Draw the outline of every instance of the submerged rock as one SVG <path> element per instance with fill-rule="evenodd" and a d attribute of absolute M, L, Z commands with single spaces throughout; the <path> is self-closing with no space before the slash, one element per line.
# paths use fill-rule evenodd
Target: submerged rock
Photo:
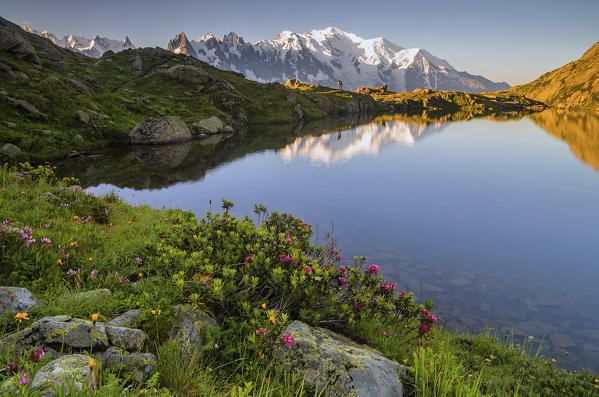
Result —
<path fill-rule="evenodd" d="M 0 289 L 0 314 L 7 310 L 14 314 L 21 312 L 27 312 L 32 308 L 38 305 L 38 301 L 33 296 L 30 291 L 24 288 L 2 286 Z"/>
<path fill-rule="evenodd" d="M 76 354 L 74 355 L 65 355 L 43 366 L 35 375 L 31 383 L 31 388 L 38 388 L 42 389 L 41 396 L 53 396 L 56 392 L 59 386 L 64 385 L 66 392 L 78 392 L 82 390 L 87 390 L 92 391 L 94 386 L 94 377 L 90 368 L 90 357 Z M 69 383 L 73 386 L 74 390 L 68 390 Z"/>
<path fill-rule="evenodd" d="M 188 141 L 192 139 L 191 133 L 183 120 L 176 116 L 165 116 L 157 118 L 151 117 L 136 126 L 129 134 L 130 140 L 132 144 L 163 144 Z"/>
<path fill-rule="evenodd" d="M 354 394 L 361 397 L 374 397 L 403 396 L 403 388 L 401 380 L 406 374 L 407 368 L 385 357 L 375 349 L 365 346 L 359 345 L 343 336 L 323 328 L 315 328 L 298 321 L 294 321 L 286 328 L 285 332 L 294 336 L 293 345 L 289 346 L 282 343 L 276 345 L 273 352 L 274 359 L 290 371 L 299 372 L 305 376 L 306 382 L 321 388 L 329 382 L 327 386 L 335 396 L 348 396 Z"/>

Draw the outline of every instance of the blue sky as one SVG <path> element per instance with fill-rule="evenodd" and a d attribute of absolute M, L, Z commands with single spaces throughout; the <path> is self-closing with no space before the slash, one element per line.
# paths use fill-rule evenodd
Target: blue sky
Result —
<path fill-rule="evenodd" d="M 382 36 L 403 47 L 421 47 L 448 61 L 459 70 L 482 75 L 495 81 L 506 81 L 511 84 L 527 82 L 546 72 L 578 58 L 599 39 L 599 0 L 572 0 L 568 1 L 540 0 L 466 1 L 462 0 L 444 1 L 431 0 L 421 1 L 386 0 L 354 1 L 322 0 L 288 1 L 260 0 L 248 1 L 232 0 L 188 1 L 80 0 L 76 1 L 56 0 L 12 0 L 2 5 L 1 16 L 19 24 L 26 22 L 39 30 L 48 30 L 60 37 L 66 34 L 98 35 L 121 39 L 127 34 L 136 46 L 166 46 L 169 39 L 183 30 L 191 40 L 207 32 L 213 32 L 219 37 L 232 30 L 248 41 L 273 38 L 282 30 L 301 32 L 333 25 L 366 38 Z"/>

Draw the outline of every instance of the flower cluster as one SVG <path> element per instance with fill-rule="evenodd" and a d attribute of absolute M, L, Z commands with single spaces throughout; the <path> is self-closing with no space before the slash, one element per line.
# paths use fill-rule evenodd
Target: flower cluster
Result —
<path fill-rule="evenodd" d="M 369 266 L 366 271 L 366 274 L 371 275 L 376 275 L 379 273 L 380 269 L 376 264 L 373 264 Z"/>
<path fill-rule="evenodd" d="M 384 295 L 392 295 L 396 286 L 396 283 L 389 283 L 391 282 L 385 280 L 381 280 L 378 285 L 378 292 Z"/>
<path fill-rule="evenodd" d="M 261 335 L 261 338 L 264 338 L 266 336 L 267 332 L 266 328 L 260 327 L 262 328 L 257 329 L 255 332 L 256 335 Z"/>
<path fill-rule="evenodd" d="M 290 334 L 285 332 L 285 334 L 284 332 L 280 338 L 280 339 L 284 344 L 288 346 L 292 346 L 294 342 L 294 336 Z"/>

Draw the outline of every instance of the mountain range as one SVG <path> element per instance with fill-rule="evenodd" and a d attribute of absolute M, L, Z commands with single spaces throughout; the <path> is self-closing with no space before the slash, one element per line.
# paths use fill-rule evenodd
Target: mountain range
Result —
<path fill-rule="evenodd" d="M 26 31 L 46 38 L 56 45 L 91 57 L 98 58 L 102 56 L 106 51 L 110 50 L 114 52 L 118 52 L 127 49 L 134 49 L 135 47 L 127 36 L 123 41 L 111 39 L 97 35 L 93 38 L 88 38 L 83 36 L 69 35 L 59 39 L 53 34 L 47 31 L 38 31 L 30 27 L 24 25 L 20 27 Z"/>
<path fill-rule="evenodd" d="M 246 42 L 234 32 L 217 39 L 211 32 L 193 41 L 188 39 L 183 31 L 169 41 L 167 49 L 176 53 L 183 53 L 211 64 L 219 68 L 243 73 L 247 78 L 261 82 L 284 82 L 292 77 L 307 83 L 334 86 L 341 80 L 344 89 L 353 90 L 361 86 L 373 87 L 387 85 L 390 90 L 400 92 L 416 89 L 451 90 L 470 92 L 496 91 L 511 88 L 507 83 L 495 83 L 483 77 L 458 71 L 447 62 L 420 48 L 403 48 L 383 38 L 365 39 L 335 27 L 329 27 L 322 30 L 315 30 L 302 34 L 286 31 L 281 32 L 274 40 L 264 40 L 253 43 Z"/>

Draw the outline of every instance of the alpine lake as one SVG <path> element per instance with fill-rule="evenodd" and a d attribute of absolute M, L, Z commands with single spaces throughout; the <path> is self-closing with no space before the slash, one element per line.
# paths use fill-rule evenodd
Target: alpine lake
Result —
<path fill-rule="evenodd" d="M 306 125 L 267 126 L 231 135 L 215 135 L 201 141 L 166 146 L 118 148 L 59 163 L 58 173 L 78 177 L 91 193 L 102 194 L 113 191 L 130 203 L 194 211 L 198 218 L 210 210 L 219 212 L 222 197 L 234 202 L 233 215 L 254 217 L 254 204 L 263 204 L 270 210 L 291 213 L 314 225 L 314 243 L 322 243 L 328 233 L 333 235 L 345 263 L 352 264 L 354 255 L 368 257 L 367 264 L 376 263 L 386 278 L 397 283 L 397 290 L 414 291 L 417 300 L 431 299 L 445 329 L 475 332 L 490 330 L 502 340 L 513 340 L 534 350 L 541 346 L 541 357 L 556 358 L 562 368 L 599 371 L 599 115 L 566 113 L 549 110 L 540 113 L 480 117 L 451 122 L 426 116 L 387 116 L 363 120 L 327 120 Z"/>

